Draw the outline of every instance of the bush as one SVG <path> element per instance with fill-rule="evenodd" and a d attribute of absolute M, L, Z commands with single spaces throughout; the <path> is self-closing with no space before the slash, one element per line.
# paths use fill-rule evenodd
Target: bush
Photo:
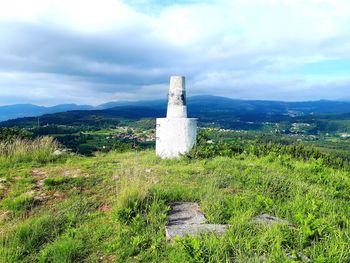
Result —
<path fill-rule="evenodd" d="M 29 137 L 29 133 L 24 130 L 15 128 L 0 128 L 0 142 L 4 141 L 5 142 L 13 141 L 16 139 L 28 139 Z"/>

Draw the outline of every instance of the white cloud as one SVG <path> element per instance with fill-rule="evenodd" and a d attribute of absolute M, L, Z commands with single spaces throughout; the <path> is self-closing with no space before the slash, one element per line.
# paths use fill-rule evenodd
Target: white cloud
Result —
<path fill-rule="evenodd" d="M 46 102 L 66 101 L 84 103 L 92 103 L 111 99 L 150 98 L 153 91 L 160 97 L 160 89 L 165 89 L 169 74 L 185 74 L 193 88 L 190 94 L 208 93 L 249 98 L 293 99 L 334 98 L 344 91 L 344 83 L 348 83 L 344 76 L 330 75 L 317 78 L 297 73 L 294 69 L 302 65 L 330 60 L 350 59 L 350 1 L 343 0 L 227 0 L 181 4 L 154 7 L 158 12 L 148 12 L 153 7 L 150 3 L 147 12 L 125 1 L 111 0 L 0 0 L 0 74 L 8 76 L 0 82 L 0 103 L 17 102 L 20 91 L 29 90 L 31 97 L 23 96 L 22 102 L 33 97 Z M 14 86 L 18 92 L 11 102 L 11 92 Z M 322 93 L 315 92 L 321 85 Z M 302 90 L 309 91 L 301 94 Z"/>

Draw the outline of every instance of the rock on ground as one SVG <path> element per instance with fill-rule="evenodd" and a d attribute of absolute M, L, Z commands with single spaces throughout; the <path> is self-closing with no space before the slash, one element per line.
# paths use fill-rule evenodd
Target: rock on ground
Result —
<path fill-rule="evenodd" d="M 201 211 L 197 203 L 189 202 L 178 202 L 171 205 L 171 210 L 168 217 L 168 222 L 165 229 L 166 235 L 167 240 L 171 240 L 177 236 L 180 237 L 184 237 L 188 235 L 198 235 L 204 233 L 210 233 L 223 234 L 227 230 L 228 226 L 219 224 L 206 224 L 207 221 L 204 215 Z"/>

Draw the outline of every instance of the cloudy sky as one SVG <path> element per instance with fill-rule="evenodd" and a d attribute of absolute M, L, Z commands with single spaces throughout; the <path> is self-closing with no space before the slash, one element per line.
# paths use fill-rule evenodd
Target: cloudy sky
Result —
<path fill-rule="evenodd" d="M 210 94 L 245 99 L 295 100 L 338 99 L 350 98 L 350 0 L 214 0 L 210 1 L 182 0 L 124 0 L 0 0 L 0 105 L 19 103 L 34 103 L 42 105 L 50 105 L 62 103 L 97 104 L 108 101 L 165 98 L 170 74 L 187 76 L 187 88 L 190 95 Z"/>

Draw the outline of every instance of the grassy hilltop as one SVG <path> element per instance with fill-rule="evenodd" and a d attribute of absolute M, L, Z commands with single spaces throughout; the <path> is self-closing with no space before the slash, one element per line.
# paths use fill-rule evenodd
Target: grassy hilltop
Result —
<path fill-rule="evenodd" d="M 348 167 L 338 168 L 322 158 L 303 158 L 290 152 L 271 151 L 271 153 L 259 154 L 253 149 L 234 152 L 221 151 L 225 156 L 215 153 L 215 146 L 211 145 L 178 160 L 159 160 L 152 150 L 100 153 L 93 157 L 64 154 L 53 155 L 58 145 L 49 138 L 45 137 L 34 141 L 22 139 L 0 144 L 0 262 L 248 262 L 350 262 L 350 205 L 350 180 Z M 224 223 L 230 225 L 228 232 L 222 236 L 207 235 L 196 238 L 190 237 L 176 240 L 170 243 L 165 240 L 164 228 L 169 205 L 172 201 L 195 201 L 199 203 L 209 221 L 213 223 Z M 254 223 L 251 218 L 264 212 L 287 220 L 291 225 L 281 224 L 270 226 Z"/>

